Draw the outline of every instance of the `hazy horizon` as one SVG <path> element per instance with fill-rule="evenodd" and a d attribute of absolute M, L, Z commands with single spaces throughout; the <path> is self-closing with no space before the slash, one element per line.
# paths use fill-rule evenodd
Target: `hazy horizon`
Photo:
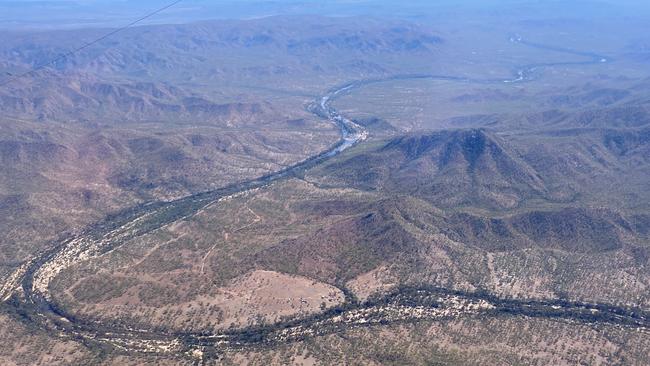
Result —
<path fill-rule="evenodd" d="M 530 17 L 538 17 L 542 12 L 546 16 L 556 13 L 558 17 L 564 18 L 571 17 L 581 19 L 596 18 L 610 18 L 614 16 L 623 16 L 636 18 L 647 18 L 650 14 L 650 4 L 639 0 L 616 1 L 608 0 L 554 1 L 547 2 L 520 0 L 492 0 L 438 1 L 434 2 L 421 0 L 406 2 L 383 0 L 356 1 L 342 0 L 326 2 L 311 0 L 284 0 L 278 1 L 244 0 L 237 1 L 231 0 L 220 1 L 186 0 L 143 22 L 142 24 L 186 23 L 214 19 L 245 19 L 284 15 L 357 16 L 370 16 L 416 20 L 443 17 L 465 12 L 482 12 L 487 15 L 500 9 L 511 12 L 519 12 Z M 56 0 L 28 0 L 24 1 L 0 0 L 0 29 L 49 29 L 99 27 L 119 27 L 147 13 L 171 3 L 170 1 L 118 1 L 98 0 L 78 1 Z"/>

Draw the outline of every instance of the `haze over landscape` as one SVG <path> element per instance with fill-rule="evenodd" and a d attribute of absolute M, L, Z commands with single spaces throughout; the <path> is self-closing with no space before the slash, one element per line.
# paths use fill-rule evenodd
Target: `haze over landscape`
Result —
<path fill-rule="evenodd" d="M 0 336 L 0 365 L 650 365 L 650 6 L 641 0 L 505 1 L 280 0 L 206 1 L 0 1 Z"/>

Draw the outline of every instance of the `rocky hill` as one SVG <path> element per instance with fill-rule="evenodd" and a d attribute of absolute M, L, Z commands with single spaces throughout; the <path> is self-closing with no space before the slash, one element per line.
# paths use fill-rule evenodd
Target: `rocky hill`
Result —
<path fill-rule="evenodd" d="M 517 206 L 522 200 L 537 197 L 543 197 L 546 193 L 544 182 L 536 171 L 524 161 L 518 152 L 497 136 L 485 130 L 476 129 L 435 132 L 428 134 L 422 133 L 394 138 L 379 144 L 370 150 L 349 156 L 345 160 L 325 167 L 322 173 L 327 181 L 340 180 L 357 187 L 412 194 L 424 198 L 444 207 L 474 205 L 498 208 L 507 208 Z"/>

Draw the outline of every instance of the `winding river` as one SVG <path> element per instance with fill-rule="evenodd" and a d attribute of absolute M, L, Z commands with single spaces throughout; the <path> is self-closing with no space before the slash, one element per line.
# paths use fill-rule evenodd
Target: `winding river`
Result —
<path fill-rule="evenodd" d="M 208 205 L 255 190 L 263 189 L 277 181 L 295 176 L 339 154 L 366 139 L 369 135 L 362 127 L 340 114 L 332 105 L 332 101 L 356 88 L 372 83 L 402 79 L 428 79 L 478 83 L 519 83 L 533 80 L 533 75 L 541 69 L 556 66 L 591 65 L 609 61 L 604 56 L 526 42 L 517 35 L 510 40 L 526 46 L 585 57 L 586 61 L 530 64 L 519 68 L 510 79 L 473 79 L 444 75 L 400 75 L 387 78 L 352 82 L 331 90 L 308 107 L 311 112 L 336 124 L 340 131 L 341 139 L 328 149 L 294 165 L 261 177 L 169 202 L 152 202 L 125 210 L 89 227 L 83 232 L 61 241 L 23 265 L 5 282 L 0 290 L 3 310 L 24 322 L 46 330 L 59 337 L 78 340 L 92 347 L 109 347 L 127 352 L 179 354 L 196 359 L 202 359 L 220 351 L 295 341 L 308 337 L 340 331 L 348 327 L 427 319 L 441 319 L 465 315 L 484 316 L 502 316 L 521 315 L 534 317 L 555 318 L 590 323 L 603 323 L 632 328 L 646 333 L 650 327 L 650 317 L 646 312 L 603 304 L 578 303 L 559 300 L 539 301 L 505 300 L 487 294 L 469 293 L 437 288 L 404 288 L 380 298 L 360 303 L 349 296 L 344 305 L 313 316 L 271 325 L 210 334 L 154 331 L 149 329 L 138 329 L 86 320 L 67 313 L 58 306 L 49 292 L 51 281 L 72 264 L 91 259 L 115 249 L 127 241 L 192 216 Z"/>

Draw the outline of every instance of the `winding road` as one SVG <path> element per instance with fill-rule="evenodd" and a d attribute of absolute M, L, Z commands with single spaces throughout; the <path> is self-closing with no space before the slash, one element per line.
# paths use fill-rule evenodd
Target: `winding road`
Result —
<path fill-rule="evenodd" d="M 352 82 L 331 90 L 308 107 L 311 112 L 336 124 L 340 130 L 341 139 L 328 149 L 294 165 L 267 175 L 212 191 L 197 194 L 171 202 L 156 202 L 140 205 L 111 216 L 80 233 L 61 241 L 22 266 L 5 282 L 0 290 L 2 309 L 24 322 L 46 330 L 59 337 L 78 340 L 90 346 L 108 346 L 121 351 L 185 355 L 197 360 L 225 350 L 295 341 L 307 337 L 339 331 L 347 327 L 426 319 L 438 319 L 468 315 L 502 316 L 521 315 L 535 317 L 554 318 L 591 323 L 604 323 L 633 328 L 646 333 L 650 328 L 650 317 L 646 312 L 607 305 L 558 301 L 527 301 L 502 299 L 486 294 L 460 292 L 437 288 L 403 288 L 380 299 L 359 303 L 350 296 L 344 305 L 314 316 L 262 327 L 250 328 L 212 334 L 164 332 L 85 320 L 67 313 L 58 306 L 49 292 L 51 281 L 72 264 L 95 258 L 116 248 L 130 240 L 192 216 L 208 205 L 264 188 L 280 180 L 296 176 L 365 140 L 369 135 L 363 128 L 340 114 L 332 105 L 332 101 L 350 91 L 371 83 L 401 79 L 430 79 L 477 83 L 517 83 L 531 81 L 535 72 L 546 67 L 595 64 L 609 61 L 604 56 L 526 42 L 516 35 L 510 40 L 526 46 L 585 57 L 585 61 L 573 62 L 528 64 L 518 69 L 510 79 L 473 79 L 442 75 L 400 75 L 387 78 Z"/>

